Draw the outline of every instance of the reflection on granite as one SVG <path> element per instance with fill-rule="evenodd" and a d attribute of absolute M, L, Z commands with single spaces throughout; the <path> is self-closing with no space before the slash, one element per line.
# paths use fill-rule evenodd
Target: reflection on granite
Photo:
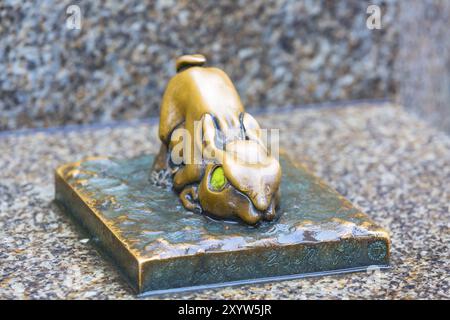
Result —
<path fill-rule="evenodd" d="M 65 124 L 107 122 L 119 119 L 134 119 L 157 115 L 164 87 L 175 71 L 174 59 L 184 53 L 204 53 L 208 58 L 210 64 L 219 67 L 229 74 L 241 95 L 244 105 L 250 107 L 295 105 L 322 101 L 388 97 L 394 91 L 392 66 L 394 62 L 397 32 L 395 25 L 398 0 L 311 1 L 307 0 L 241 1 L 106 0 L 102 1 L 40 0 L 23 0 L 2 2 L 0 9 L 0 130 L 19 128 L 56 126 Z M 367 7 L 371 4 L 379 4 L 382 8 L 382 30 L 370 30 L 366 27 Z M 79 4 L 82 14 L 82 30 L 66 29 L 66 8 L 73 4 Z"/>
<path fill-rule="evenodd" d="M 429 120 L 435 125 L 450 133 L 450 1 L 431 0 L 427 1 L 419 0 L 411 0 L 407 2 L 408 10 L 399 10 L 398 25 L 401 30 L 408 30 L 408 32 L 399 32 L 399 46 L 397 58 L 395 62 L 395 77 L 398 81 L 398 98 L 401 103 Z"/>
<path fill-rule="evenodd" d="M 362 105 L 350 107 L 299 111 L 258 116 L 258 120 L 266 127 L 282 128 L 282 147 L 330 184 L 390 233 L 392 242 L 391 261 L 392 269 L 378 273 L 359 273 L 183 293 L 167 296 L 163 298 L 295 298 L 450 298 L 449 271 L 450 215 L 449 211 L 450 185 L 450 138 L 408 114 L 401 107 L 385 104 L 380 106 Z M 5 150 L 0 159 L 0 237 L 0 298 L 133 298 L 132 293 L 110 264 L 106 262 L 91 245 L 92 240 L 80 234 L 69 220 L 53 206 L 53 170 L 62 163 L 92 155 L 104 155 L 124 158 L 157 151 L 159 146 L 154 125 L 141 124 L 113 128 L 89 129 L 0 136 L 0 149 Z"/>

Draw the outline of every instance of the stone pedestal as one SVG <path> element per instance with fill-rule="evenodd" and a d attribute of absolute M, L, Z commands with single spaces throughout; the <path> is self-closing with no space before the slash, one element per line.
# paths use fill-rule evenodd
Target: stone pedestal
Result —
<path fill-rule="evenodd" d="M 283 170 L 281 196 L 281 217 L 277 222 L 264 224 L 256 228 L 243 225 L 212 221 L 203 215 L 187 212 L 173 192 L 153 185 L 149 181 L 149 171 L 154 157 L 146 155 L 137 158 L 121 160 L 104 158 L 97 158 L 64 165 L 57 169 L 55 178 L 56 202 L 88 231 L 99 245 L 99 249 L 108 255 L 138 293 L 156 293 L 175 290 L 287 279 L 306 276 L 363 270 L 369 266 L 387 267 L 389 263 L 389 235 L 340 195 L 306 170 L 284 158 L 279 159 Z"/>

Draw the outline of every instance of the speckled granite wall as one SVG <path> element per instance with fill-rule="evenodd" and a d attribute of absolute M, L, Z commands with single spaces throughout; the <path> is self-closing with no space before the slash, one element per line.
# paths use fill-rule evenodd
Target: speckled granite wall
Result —
<path fill-rule="evenodd" d="M 450 134 L 450 0 L 409 0 L 408 5 L 408 10 L 400 10 L 399 15 L 399 47 L 395 74 L 398 78 L 398 101 L 412 110 L 418 112 L 421 116 L 430 120 L 436 126 L 442 128 Z"/>
<path fill-rule="evenodd" d="M 167 80 L 174 74 L 173 59 L 183 53 L 201 52 L 207 55 L 211 64 L 224 68 L 235 82 L 245 105 L 253 107 L 271 107 L 304 104 L 313 102 L 370 98 L 383 98 L 392 94 L 394 90 L 392 67 L 396 49 L 396 30 L 392 25 L 396 17 L 398 0 L 307 1 L 291 0 L 265 1 L 152 1 L 148 0 L 62 1 L 51 0 L 31 1 L 6 0 L 0 3 L 0 130 L 29 127 L 40 127 L 79 123 L 108 122 L 114 120 L 143 118 L 158 114 L 158 105 Z M 79 4 L 83 17 L 81 30 L 66 29 L 66 8 L 71 4 Z M 380 4 L 383 10 L 381 30 L 369 30 L 366 26 L 368 4 Z"/>

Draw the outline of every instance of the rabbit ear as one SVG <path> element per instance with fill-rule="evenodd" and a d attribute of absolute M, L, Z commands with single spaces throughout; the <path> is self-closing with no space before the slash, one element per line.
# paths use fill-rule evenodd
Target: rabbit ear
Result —
<path fill-rule="evenodd" d="M 202 125 L 203 141 L 202 148 L 203 146 L 202 153 L 203 157 L 209 160 L 213 160 L 217 163 L 223 163 L 224 155 L 224 151 L 220 148 L 217 147 L 216 142 L 216 129 L 214 121 L 210 114 L 204 114 L 202 121 Z"/>
<path fill-rule="evenodd" d="M 241 123 L 244 129 L 245 134 L 247 139 L 257 141 L 261 143 L 262 143 L 261 138 L 261 129 L 257 121 L 248 113 L 244 113 L 242 114 L 241 115 Z"/>

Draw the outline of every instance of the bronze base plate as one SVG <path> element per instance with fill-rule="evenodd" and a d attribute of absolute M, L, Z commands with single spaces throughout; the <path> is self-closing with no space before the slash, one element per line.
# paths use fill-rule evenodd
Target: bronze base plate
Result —
<path fill-rule="evenodd" d="M 154 156 L 145 155 L 136 158 L 121 160 L 106 158 L 94 158 L 62 166 L 56 170 L 55 181 L 56 202 L 82 225 L 97 242 L 101 251 L 109 256 L 137 293 L 158 293 L 185 288 L 198 288 L 257 282 L 279 279 L 288 279 L 310 275 L 336 273 L 363 270 L 369 266 L 387 267 L 389 263 L 390 242 L 388 234 L 339 194 L 303 168 L 282 157 L 280 161 L 283 171 L 281 195 L 281 218 L 275 222 L 263 224 L 256 228 L 244 225 L 214 221 L 202 215 L 186 211 L 173 191 L 160 188 L 150 183 L 149 172 Z"/>

